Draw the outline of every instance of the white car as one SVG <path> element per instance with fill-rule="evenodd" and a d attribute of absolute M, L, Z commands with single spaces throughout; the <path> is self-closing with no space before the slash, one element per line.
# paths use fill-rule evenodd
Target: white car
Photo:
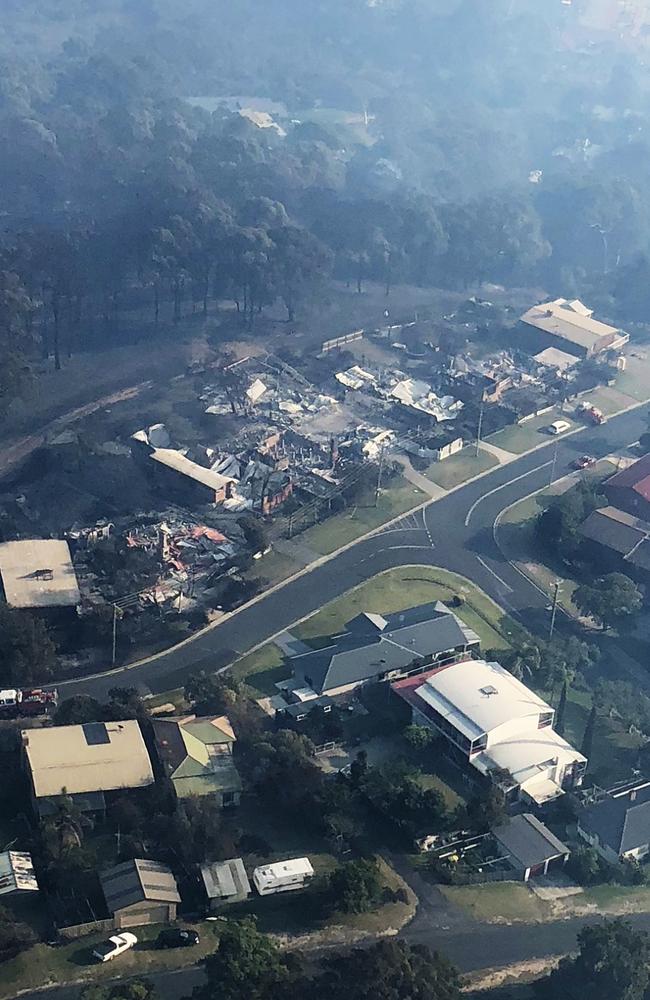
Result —
<path fill-rule="evenodd" d="M 138 940 L 135 934 L 128 932 L 112 936 L 105 942 L 97 946 L 93 951 L 93 956 L 101 962 L 106 962 L 118 956 L 128 950 L 134 947 Z"/>
<path fill-rule="evenodd" d="M 561 434 L 570 429 L 571 425 L 568 421 L 558 420 L 549 425 L 547 429 L 549 434 L 553 435 L 557 435 Z"/>

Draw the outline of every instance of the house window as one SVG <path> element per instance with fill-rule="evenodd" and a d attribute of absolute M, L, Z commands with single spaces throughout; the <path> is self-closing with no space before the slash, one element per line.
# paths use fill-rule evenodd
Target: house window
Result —
<path fill-rule="evenodd" d="M 488 740 L 488 734 L 486 733 L 474 740 L 471 747 L 471 753 L 476 753 L 486 749 Z"/>
<path fill-rule="evenodd" d="M 222 793 L 222 807 L 226 808 L 234 806 L 236 803 L 236 793 L 231 791 Z"/>
<path fill-rule="evenodd" d="M 552 712 L 540 713 L 538 724 L 538 729 L 549 727 L 553 721 L 554 713 Z"/>

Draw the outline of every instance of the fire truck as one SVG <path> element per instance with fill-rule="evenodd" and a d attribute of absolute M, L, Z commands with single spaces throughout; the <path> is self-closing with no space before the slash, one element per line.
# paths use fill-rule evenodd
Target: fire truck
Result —
<path fill-rule="evenodd" d="M 10 689 L 0 690 L 0 718 L 36 717 L 49 714 L 55 710 L 58 703 L 58 691 L 37 689 Z"/>

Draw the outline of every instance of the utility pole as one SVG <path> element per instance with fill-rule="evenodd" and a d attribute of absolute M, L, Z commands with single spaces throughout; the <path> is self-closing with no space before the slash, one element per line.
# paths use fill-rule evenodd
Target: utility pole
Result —
<path fill-rule="evenodd" d="M 117 604 L 113 603 L 113 614 L 112 637 L 112 667 L 115 667 L 116 659 L 116 652 L 117 630 L 117 617 L 118 609 Z"/>
<path fill-rule="evenodd" d="M 556 580 L 554 584 L 554 591 L 553 602 L 551 612 L 551 618 L 549 632 L 549 642 L 553 637 L 557 611 L 559 592 L 561 584 L 561 580 Z"/>
<path fill-rule="evenodd" d="M 476 450 L 476 457 L 478 458 L 480 450 L 481 439 L 483 422 L 484 412 L 484 402 L 482 399 L 480 407 L 478 423 L 477 431 Z"/>
<path fill-rule="evenodd" d="M 377 479 L 375 494 L 375 502 L 374 506 L 377 507 L 380 492 L 383 470 L 385 446 L 383 442 L 380 451 Z"/>

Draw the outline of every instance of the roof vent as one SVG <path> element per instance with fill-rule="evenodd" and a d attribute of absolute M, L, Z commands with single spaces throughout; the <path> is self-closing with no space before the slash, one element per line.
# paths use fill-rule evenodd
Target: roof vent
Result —
<path fill-rule="evenodd" d="M 498 690 L 492 685 L 488 685 L 480 688 L 480 693 L 486 697 L 491 697 L 498 694 Z"/>

